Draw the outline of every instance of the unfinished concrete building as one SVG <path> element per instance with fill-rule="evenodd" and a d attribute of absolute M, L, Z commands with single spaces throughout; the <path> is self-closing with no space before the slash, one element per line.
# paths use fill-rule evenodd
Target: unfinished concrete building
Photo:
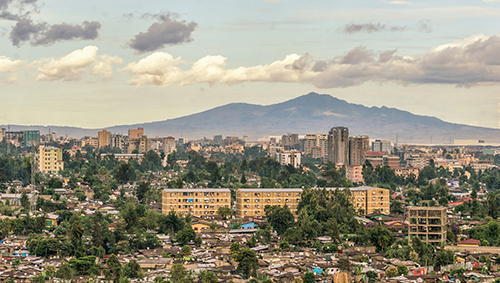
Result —
<path fill-rule="evenodd" d="M 438 244 L 446 241 L 446 228 L 447 218 L 446 207 L 407 207 L 407 219 L 409 227 L 408 236 L 410 244 L 412 238 L 417 236 L 423 241 L 430 243 L 434 243 Z"/>

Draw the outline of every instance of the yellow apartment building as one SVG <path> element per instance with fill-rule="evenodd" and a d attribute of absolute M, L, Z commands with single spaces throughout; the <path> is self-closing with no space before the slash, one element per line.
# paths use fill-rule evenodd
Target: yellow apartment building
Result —
<path fill-rule="evenodd" d="M 266 205 L 275 205 L 282 206 L 287 205 L 294 216 L 295 214 L 299 203 L 301 199 L 302 189 L 267 189 L 238 189 L 236 193 L 236 218 L 242 218 L 246 216 L 265 216 L 264 209 Z"/>
<path fill-rule="evenodd" d="M 162 193 L 162 213 L 167 214 L 172 210 L 176 212 L 185 214 L 190 213 L 194 216 L 212 215 L 217 214 L 219 207 L 231 207 L 231 193 L 229 189 L 219 189 L 203 188 L 201 189 L 164 189 Z"/>
<path fill-rule="evenodd" d="M 386 214 L 390 214 L 390 199 L 389 190 L 387 189 L 365 186 L 359 186 L 361 187 L 349 188 L 351 192 L 351 201 L 355 209 L 358 210 L 363 209 L 366 214 L 379 213 Z M 343 190 L 344 188 L 326 188 L 332 191 L 339 189 Z"/>
<path fill-rule="evenodd" d="M 103 148 L 111 145 L 111 132 L 106 130 L 103 130 L 98 132 L 98 148 Z"/>
<path fill-rule="evenodd" d="M 39 146 L 38 168 L 40 173 L 47 174 L 53 173 L 54 174 L 64 169 L 64 164 L 62 156 L 62 149 L 54 147 L 48 146 Z"/>

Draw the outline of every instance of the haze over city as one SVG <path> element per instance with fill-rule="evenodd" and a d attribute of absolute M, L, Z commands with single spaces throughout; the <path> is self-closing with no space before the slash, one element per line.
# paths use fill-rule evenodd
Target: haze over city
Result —
<path fill-rule="evenodd" d="M 168 2 L 146 1 L 90 1 L 70 3 L 63 1 L 4 0 L 0 2 L 0 26 L 3 32 L 0 41 L 0 99 L 1 103 L 0 124 L 39 125 L 57 125 L 96 128 L 163 120 L 188 115 L 233 102 L 243 102 L 266 105 L 285 101 L 313 91 L 367 106 L 389 106 L 421 115 L 433 116 L 449 122 L 495 128 L 499 126 L 499 55 L 500 38 L 498 32 L 500 5 L 497 1 L 175 1 Z"/>

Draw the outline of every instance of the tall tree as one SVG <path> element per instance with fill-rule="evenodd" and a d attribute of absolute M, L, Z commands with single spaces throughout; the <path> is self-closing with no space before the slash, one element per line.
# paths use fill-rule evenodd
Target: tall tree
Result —
<path fill-rule="evenodd" d="M 257 277 L 256 276 L 256 272 L 258 268 L 258 261 L 256 256 L 255 251 L 252 250 L 248 248 L 242 248 L 238 253 L 236 259 L 238 263 L 237 269 L 236 271 L 242 274 L 245 279 L 247 279 L 251 276 Z"/>

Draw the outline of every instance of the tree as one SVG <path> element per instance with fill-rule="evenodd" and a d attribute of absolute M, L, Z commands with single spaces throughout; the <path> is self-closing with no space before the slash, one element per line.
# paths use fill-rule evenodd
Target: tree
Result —
<path fill-rule="evenodd" d="M 105 278 L 108 280 L 112 280 L 113 282 L 114 283 L 119 283 L 122 276 L 122 266 L 117 257 L 115 254 L 111 254 L 108 259 L 107 264 L 106 262 L 107 267 L 104 271 Z"/>
<path fill-rule="evenodd" d="M 218 283 L 218 279 L 214 272 L 208 271 L 204 271 L 203 269 L 200 273 L 199 278 L 200 279 L 202 283 Z"/>
<path fill-rule="evenodd" d="M 141 203 L 145 197 L 151 188 L 150 189 L 150 184 L 146 182 L 141 182 L 137 188 L 136 193 L 137 198 Z"/>
<path fill-rule="evenodd" d="M 219 227 L 219 226 L 216 221 L 212 221 L 209 225 L 209 227 L 213 234 Z"/>
<path fill-rule="evenodd" d="M 368 277 L 368 283 L 375 283 L 378 277 L 377 273 L 373 271 L 368 271 L 366 274 L 367 279 Z"/>
<path fill-rule="evenodd" d="M 56 270 L 54 266 L 52 265 L 47 265 L 45 266 L 44 267 L 45 273 L 49 278 L 49 280 L 53 280 L 52 279 L 56 273 Z"/>
<path fill-rule="evenodd" d="M 35 283 L 45 283 L 45 279 L 44 276 L 40 275 L 38 276 L 33 276 L 30 278 L 30 282 Z"/>
<path fill-rule="evenodd" d="M 197 237 L 194 239 L 194 243 L 196 247 L 200 247 L 202 243 L 203 242 L 201 237 L 197 236 L 199 237 Z"/>
<path fill-rule="evenodd" d="M 376 228 L 370 229 L 369 229 L 368 233 L 370 241 L 376 246 L 379 252 L 384 250 L 384 249 L 395 241 L 395 239 L 391 232 L 386 228 L 381 226 L 382 225 L 378 225 Z"/>
<path fill-rule="evenodd" d="M 175 238 L 175 241 L 183 245 L 187 244 L 188 243 L 196 238 L 196 234 L 192 227 L 189 225 L 188 225 L 178 232 Z"/>
<path fill-rule="evenodd" d="M 55 274 L 55 277 L 65 280 L 71 280 L 73 276 L 71 267 L 70 266 L 68 263 L 64 263 L 66 264 L 61 265 Z"/>
<path fill-rule="evenodd" d="M 389 278 L 398 276 L 399 272 L 398 273 L 398 268 L 395 266 L 391 266 L 387 268 L 385 272 L 386 277 L 388 277 Z"/>
<path fill-rule="evenodd" d="M 240 273 L 246 279 L 247 279 L 251 276 L 257 277 L 256 276 L 256 272 L 258 268 L 258 261 L 256 256 L 255 251 L 252 250 L 248 248 L 242 248 L 237 255 L 236 260 L 238 264 L 236 271 Z"/>
<path fill-rule="evenodd" d="M 264 209 L 268 221 L 274 229 L 280 235 L 284 235 L 285 231 L 289 228 L 294 224 L 294 217 L 286 204 L 284 207 L 276 206 L 272 206 L 266 205 Z"/>
<path fill-rule="evenodd" d="M 399 265 L 397 266 L 398 274 L 401 275 L 408 275 L 408 271 L 409 272 L 407 267 L 404 265 Z"/>
<path fill-rule="evenodd" d="M 454 251 L 446 250 L 440 250 L 440 251 L 436 253 L 435 261 L 435 265 L 440 266 L 442 266 L 455 263 L 454 262 L 455 256 L 453 252 Z"/>
<path fill-rule="evenodd" d="M 316 279 L 315 273 L 311 272 L 306 272 L 304 276 L 302 278 L 303 283 L 315 283 L 315 279 Z"/>
<path fill-rule="evenodd" d="M 193 283 L 194 281 L 192 277 L 189 274 L 187 270 L 183 265 L 178 263 L 174 263 L 172 266 L 170 273 L 170 281 L 173 283 Z"/>
<path fill-rule="evenodd" d="M 239 252 L 240 249 L 239 244 L 238 242 L 232 242 L 230 248 L 230 252 L 231 254 L 235 254 Z"/>
<path fill-rule="evenodd" d="M 124 269 L 123 267 L 124 274 L 126 277 L 131 278 L 142 278 L 143 276 L 142 269 L 138 263 L 135 259 L 134 259 L 129 262 L 130 263 L 125 264 Z"/>
<path fill-rule="evenodd" d="M 191 255 L 191 250 L 189 246 L 188 245 L 184 245 L 181 249 L 181 254 L 184 256 Z"/>
<path fill-rule="evenodd" d="M 225 219 L 230 218 L 233 214 L 233 210 L 229 207 L 221 206 L 220 208 L 219 206 L 217 213 Z"/>
<path fill-rule="evenodd" d="M 20 201 L 21 205 L 25 210 L 29 210 L 30 206 L 30 202 L 26 193 L 26 192 L 23 191 L 21 197 Z"/>

